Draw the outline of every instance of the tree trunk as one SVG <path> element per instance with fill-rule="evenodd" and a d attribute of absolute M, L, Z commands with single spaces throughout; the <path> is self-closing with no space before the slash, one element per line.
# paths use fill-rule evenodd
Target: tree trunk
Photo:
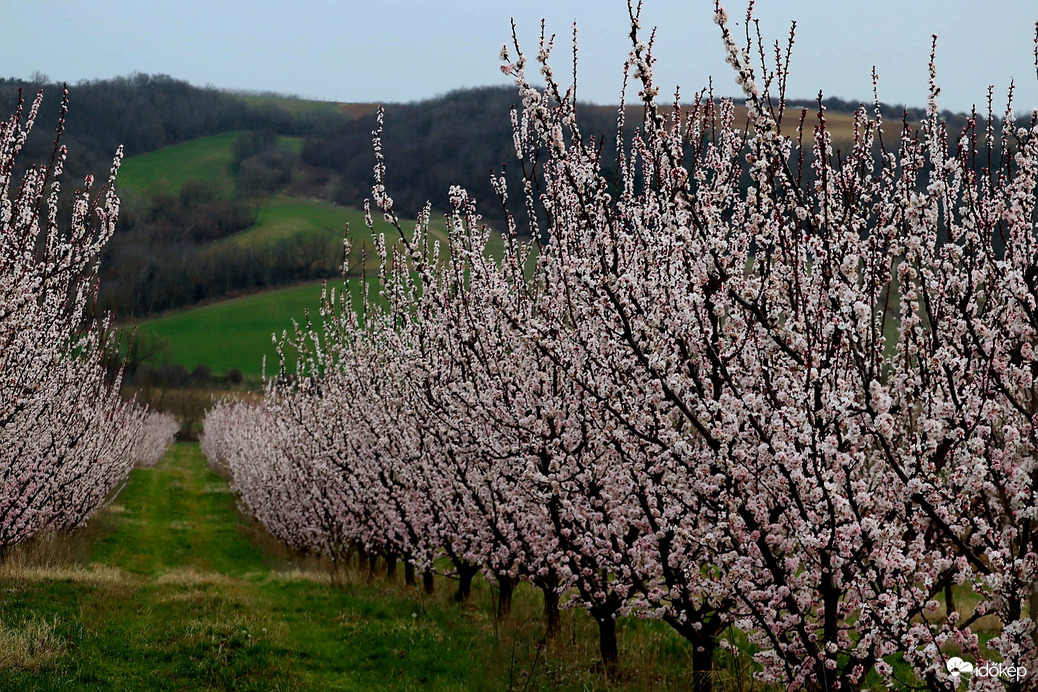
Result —
<path fill-rule="evenodd" d="M 389 581 L 393 581 L 395 578 L 398 558 L 396 553 L 387 553 L 385 557 L 386 563 L 386 576 Z"/>
<path fill-rule="evenodd" d="M 423 573 L 423 586 L 425 593 L 430 594 L 434 593 L 434 577 L 433 573 L 431 569 L 426 569 Z"/>
<path fill-rule="evenodd" d="M 953 587 L 950 583 L 945 585 L 944 590 L 944 594 L 946 602 L 946 614 L 950 614 L 957 611 L 953 591 Z"/>
<path fill-rule="evenodd" d="M 706 639 L 704 641 L 693 645 L 692 659 L 693 669 L 693 679 L 692 688 L 693 692 L 712 692 L 714 640 Z"/>
<path fill-rule="evenodd" d="M 559 604 L 559 598 L 554 578 L 544 585 L 540 587 L 544 597 L 544 615 L 546 626 L 545 638 L 552 639 L 558 636 L 561 631 L 561 618 Z"/>
<path fill-rule="evenodd" d="M 468 600 L 471 594 L 471 587 L 473 578 L 479 571 L 478 567 L 465 563 L 460 566 L 458 571 L 459 577 L 458 587 L 454 599 L 456 602 L 461 603 Z"/>
<path fill-rule="evenodd" d="M 725 623 L 716 613 L 704 615 L 701 611 L 697 616 L 687 620 L 680 620 L 673 616 L 665 616 L 664 620 L 692 646 L 692 659 L 693 669 L 692 688 L 693 692 L 711 692 L 713 676 L 714 654 L 717 648 L 718 637 L 725 628 Z M 697 628 L 693 625 L 697 623 L 701 626 Z"/>
<path fill-rule="evenodd" d="M 411 561 L 405 559 L 404 566 L 404 570 L 405 586 L 410 587 L 415 587 L 416 585 L 415 568 Z"/>
<path fill-rule="evenodd" d="M 511 610 L 513 593 L 519 579 L 507 574 L 497 574 L 496 579 L 498 587 L 498 592 L 497 615 L 498 620 L 503 620 L 509 615 Z"/>
<path fill-rule="evenodd" d="M 616 631 L 616 619 L 608 615 L 597 620 L 599 628 L 600 653 L 604 667 L 608 675 L 611 675 L 618 660 L 618 653 Z"/>
<path fill-rule="evenodd" d="M 368 555 L 369 562 L 367 568 L 367 577 L 369 581 L 374 580 L 376 575 L 377 559 L 378 558 L 377 553 L 371 551 Z"/>

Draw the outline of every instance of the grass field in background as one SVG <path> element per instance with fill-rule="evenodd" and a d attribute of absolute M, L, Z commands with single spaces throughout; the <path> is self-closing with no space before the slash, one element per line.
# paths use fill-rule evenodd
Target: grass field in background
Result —
<path fill-rule="evenodd" d="M 267 290 L 248 296 L 190 308 L 142 322 L 138 325 L 139 331 L 166 340 L 168 345 L 164 358 L 168 364 L 180 364 L 190 369 L 203 363 L 219 374 L 236 367 L 248 376 L 261 374 L 263 357 L 267 356 L 268 372 L 273 372 L 277 362 L 270 335 L 292 328 L 292 318 L 302 321 L 308 307 L 316 319 L 322 282 L 311 282 L 290 287 Z M 279 244 L 297 238 L 302 248 L 310 241 L 330 246 L 341 244 L 346 223 L 350 224 L 351 252 L 350 267 L 353 272 L 359 271 L 365 250 L 369 277 L 377 270 L 379 261 L 371 235 L 364 225 L 363 212 L 325 203 L 277 197 L 263 203 L 256 226 L 217 242 L 213 248 L 237 244 L 242 250 L 293 247 Z M 378 221 L 375 230 L 385 232 L 390 240 L 396 237 L 396 231 L 383 221 Z M 443 239 L 444 220 L 433 224 L 433 239 Z M 490 247 L 492 253 L 501 253 L 501 239 L 494 235 Z M 403 222 L 404 231 L 410 231 L 414 222 Z M 340 288 L 344 284 L 339 280 L 329 283 Z M 350 281 L 356 296 L 356 280 Z"/>
<path fill-rule="evenodd" d="M 351 236 L 364 239 L 369 235 L 365 226 L 364 215 L 361 210 L 335 205 L 330 203 L 281 197 L 264 200 L 259 207 L 256 222 L 253 226 L 222 239 L 213 244 L 213 249 L 231 245 L 241 247 L 265 247 L 274 245 L 290 237 L 297 237 L 305 240 L 317 237 L 341 244 L 348 223 L 351 230 Z M 380 220 L 375 225 L 376 232 L 395 233 L 390 225 Z"/>
<path fill-rule="evenodd" d="M 280 251 L 297 251 L 313 257 L 339 256 L 346 227 L 350 228 L 354 260 L 350 263 L 357 268 L 361 255 L 367 250 L 370 265 L 377 263 L 371 232 L 366 226 L 362 210 L 325 202 L 280 196 L 257 199 L 257 217 L 254 226 L 210 244 L 207 252 L 217 252 L 233 247 L 262 252 L 276 247 Z M 188 181 L 201 181 L 223 198 L 234 194 L 233 143 L 241 133 L 227 133 L 211 137 L 200 138 L 126 159 L 119 174 L 118 184 L 124 193 L 151 195 L 161 191 L 176 195 Z M 374 234 L 385 233 L 390 242 L 398 238 L 395 229 L 375 214 Z M 300 138 L 278 137 L 280 145 L 298 154 L 304 141 Z M 444 238 L 445 221 L 440 217 L 429 224 L 435 238 Z M 401 227 L 409 233 L 413 228 L 414 221 L 404 220 Z"/>
<path fill-rule="evenodd" d="M 152 152 L 129 157 L 124 161 L 117 178 L 117 187 L 130 189 L 147 194 L 162 192 L 177 194 L 185 183 L 193 180 L 205 183 L 222 196 L 230 196 L 234 189 L 234 179 L 231 169 L 234 159 L 231 146 L 241 133 L 233 132 L 191 140 Z"/>
<path fill-rule="evenodd" d="M 302 99 L 291 96 L 263 95 L 240 95 L 241 100 L 252 106 L 262 108 L 279 108 L 291 114 L 304 117 L 311 116 L 320 117 L 333 116 L 345 116 L 350 119 L 356 119 L 366 116 L 375 114 L 379 104 L 359 102 L 337 102 Z"/>
<path fill-rule="evenodd" d="M 203 182 L 222 197 L 230 197 L 234 191 L 234 175 L 231 167 L 234 163 L 233 142 L 243 133 L 231 132 L 213 136 L 194 139 L 154 151 L 129 157 L 123 163 L 117 178 L 117 186 L 150 195 L 159 192 L 178 194 L 183 185 L 189 181 Z M 278 137 L 278 144 L 298 154 L 302 147 L 303 139 L 296 137 Z"/>
<path fill-rule="evenodd" d="M 309 100 L 288 96 L 241 95 L 237 97 L 249 105 L 256 107 L 276 107 L 294 115 L 332 115 L 341 113 L 343 104 L 330 101 Z"/>
<path fill-rule="evenodd" d="M 272 341 L 272 334 L 292 329 L 292 319 L 303 322 L 307 308 L 317 320 L 322 282 L 310 282 L 305 284 L 273 290 L 193 308 L 145 321 L 137 325 L 138 332 L 166 340 L 166 349 L 162 357 L 168 364 L 181 364 L 190 370 L 203 363 L 217 373 L 223 373 L 232 368 L 237 368 L 247 375 L 257 376 L 261 373 L 263 358 L 267 358 L 267 372 L 276 373 L 278 365 L 277 356 Z M 341 290 L 344 281 L 332 281 L 328 284 Z M 356 296 L 358 282 L 352 281 L 351 289 Z"/>
<path fill-rule="evenodd" d="M 166 340 L 169 348 L 162 358 L 166 364 L 180 364 L 191 370 L 202 363 L 218 374 L 233 368 L 251 376 L 260 375 L 264 356 L 270 373 L 275 371 L 278 359 L 270 337 L 292 327 L 292 318 L 302 321 L 307 307 L 316 315 L 320 292 L 320 282 L 260 292 L 249 296 L 193 308 L 141 322 L 139 331 Z M 219 253 L 237 250 L 259 256 L 272 252 L 298 254 L 299 263 L 340 261 L 345 230 L 348 225 L 351 249 L 348 266 L 352 273 L 360 273 L 364 257 L 369 275 L 377 271 L 379 261 L 374 238 L 383 233 L 391 245 L 398 237 L 398 232 L 375 211 L 373 232 L 367 228 L 362 210 L 324 202 L 281 196 L 259 199 L 255 225 L 206 246 L 202 253 Z M 126 192 L 149 195 L 161 191 L 176 194 L 187 181 L 201 181 L 225 197 L 234 194 L 233 143 L 241 133 L 230 133 L 197 139 L 125 160 L 117 183 Z M 446 241 L 446 221 L 440 214 L 430 222 L 431 239 Z M 492 234 L 488 250 L 497 257 L 502 253 L 501 238 Z M 281 137 L 279 143 L 298 152 L 302 139 Z M 416 222 L 402 219 L 401 228 L 410 235 Z M 313 102 L 301 102 L 318 111 L 330 105 Z"/>
<path fill-rule="evenodd" d="M 344 238 L 348 224 L 351 247 L 351 267 L 359 269 L 362 256 L 367 253 L 368 267 L 377 265 L 377 255 L 374 251 L 373 234 L 366 228 L 363 211 L 329 203 L 285 197 L 276 197 L 260 201 L 255 224 L 249 228 L 226 237 L 210 245 L 202 252 L 217 253 L 233 248 L 260 253 L 275 248 L 281 251 L 297 251 L 309 257 L 341 257 Z M 375 223 L 375 233 L 386 233 L 388 242 L 394 240 L 398 234 L 389 224 L 380 220 Z M 411 230 L 405 225 L 404 230 Z"/>
<path fill-rule="evenodd" d="M 246 250 L 262 251 L 271 248 L 312 248 L 333 248 L 340 253 L 347 226 L 351 245 L 351 267 L 355 270 L 359 269 L 361 259 L 366 252 L 368 268 L 379 266 L 373 237 L 384 233 L 390 246 L 400 236 L 393 226 L 386 222 L 381 214 L 373 213 L 373 232 L 367 228 L 363 211 L 326 202 L 279 196 L 262 201 L 259 206 L 256 223 L 251 227 L 222 239 L 209 246 L 209 252 L 217 252 L 236 247 Z M 430 220 L 430 235 L 433 240 L 446 241 L 446 220 L 441 217 Z M 401 220 L 401 229 L 410 235 L 414 230 L 415 220 Z M 499 252 L 501 242 L 497 236 L 492 236 L 491 252 Z"/>

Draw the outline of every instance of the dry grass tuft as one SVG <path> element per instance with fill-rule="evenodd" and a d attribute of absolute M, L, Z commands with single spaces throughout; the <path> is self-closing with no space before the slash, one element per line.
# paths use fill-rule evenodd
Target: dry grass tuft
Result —
<path fill-rule="evenodd" d="M 183 531 L 190 531 L 194 529 L 196 525 L 192 522 L 186 521 L 173 521 L 166 524 L 166 528 L 170 530 Z"/>
<path fill-rule="evenodd" d="M 177 592 L 157 598 L 157 602 L 162 603 L 199 603 L 207 601 L 210 598 L 208 593 L 195 589 L 187 591 Z"/>
<path fill-rule="evenodd" d="M 56 632 L 58 620 L 49 621 L 39 618 L 33 618 L 19 627 L 13 627 L 0 623 L 0 669 L 15 669 L 31 671 L 37 671 L 47 666 L 64 654 L 66 649 L 65 642 Z"/>
<path fill-rule="evenodd" d="M 14 562 L 0 564 L 0 579 L 7 579 L 19 581 L 60 581 L 92 585 L 124 583 L 129 580 L 129 575 L 120 569 L 96 563 L 85 566 L 76 564 L 60 566 L 34 565 Z"/>
<path fill-rule="evenodd" d="M 204 486 L 202 492 L 204 494 L 227 494 L 232 495 L 236 493 L 234 489 L 225 483 L 212 483 Z"/>
<path fill-rule="evenodd" d="M 281 583 L 310 582 L 317 584 L 328 585 L 338 585 L 341 581 L 341 576 L 331 571 L 323 570 L 301 569 L 292 569 L 285 571 L 275 571 L 270 574 L 269 580 L 276 583 Z"/>
<path fill-rule="evenodd" d="M 201 572 L 189 567 L 178 568 L 160 575 L 157 580 L 158 584 L 188 587 L 207 585 L 229 585 L 239 583 L 234 579 L 226 575 L 210 572 Z"/>
<path fill-rule="evenodd" d="M 103 529 L 104 517 L 99 516 L 85 527 L 70 533 L 62 532 L 50 532 L 35 536 L 7 549 L 0 558 L 0 565 L 39 566 L 62 566 L 72 563 L 82 563 L 86 562 L 92 544 Z M 102 515 L 108 516 L 105 511 Z"/>

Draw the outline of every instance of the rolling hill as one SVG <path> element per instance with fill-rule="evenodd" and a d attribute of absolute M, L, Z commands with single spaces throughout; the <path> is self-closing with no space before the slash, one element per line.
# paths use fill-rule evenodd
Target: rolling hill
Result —
<path fill-rule="evenodd" d="M 290 328 L 292 319 L 302 319 L 307 308 L 316 313 L 321 281 L 337 276 L 342 260 L 342 238 L 348 225 L 352 251 L 347 266 L 358 273 L 365 255 L 369 272 L 377 266 L 374 238 L 358 208 L 326 201 L 330 196 L 360 205 L 370 181 L 370 124 L 375 105 L 299 101 L 282 97 L 249 95 L 240 97 L 249 108 L 287 113 L 296 118 L 323 118 L 327 126 L 304 137 L 270 131 L 232 131 L 190 140 L 126 159 L 117 183 L 135 210 L 116 260 L 126 273 L 150 282 L 145 288 L 168 301 L 153 300 L 140 311 L 124 310 L 126 316 L 181 306 L 178 311 L 132 321 L 142 333 L 169 343 L 163 361 L 192 369 L 202 363 L 218 374 L 234 368 L 254 377 L 275 357 L 270 335 Z M 385 146 L 390 159 L 389 180 L 392 194 L 412 209 L 434 191 L 445 194 L 447 180 L 465 182 L 462 175 L 483 180 L 512 145 L 507 130 L 507 105 L 515 98 L 508 89 L 478 89 L 452 93 L 427 103 L 390 105 Z M 249 220 L 199 236 L 197 219 L 225 212 L 227 205 L 250 205 Z M 846 145 L 852 136 L 852 117 L 841 104 L 828 105 L 827 120 L 837 146 Z M 584 106 L 594 129 L 615 123 L 615 107 Z M 396 232 L 375 213 L 374 233 L 394 239 Z M 475 149 L 451 146 L 457 135 L 479 142 Z M 442 238 L 446 221 L 433 215 L 432 234 Z M 626 117 L 631 126 L 640 123 L 640 111 L 631 108 Z M 485 190 L 476 189 L 482 210 L 490 204 Z M 746 123 L 746 108 L 736 105 L 735 120 Z M 809 133 L 817 112 L 810 109 L 804 125 Z M 799 114 L 792 108 L 787 118 L 794 129 Z M 250 295 L 220 301 L 221 296 L 244 292 Z M 497 123 L 472 129 L 460 123 Z M 242 185 L 247 173 L 261 182 Z M 123 286 L 123 295 L 135 295 L 133 285 Z M 152 202 L 164 196 L 163 208 Z M 420 177 L 423 185 L 410 187 Z"/>
<path fill-rule="evenodd" d="M 248 376 L 260 376 L 265 357 L 270 368 L 277 358 L 270 336 L 291 328 L 293 319 L 303 320 L 307 309 L 316 316 L 322 281 L 311 281 L 285 286 L 274 285 L 244 297 L 212 301 L 166 313 L 157 317 L 125 323 L 125 329 L 136 328 L 141 337 L 167 345 L 149 366 L 179 365 L 191 371 L 201 364 L 218 374 L 237 369 Z M 274 194 L 250 200 L 255 210 L 253 222 L 245 228 L 197 246 L 183 272 L 186 279 L 208 267 L 215 276 L 232 274 L 239 264 L 287 263 L 337 275 L 342 261 L 343 237 L 348 226 L 351 248 L 350 271 L 359 274 L 364 257 L 369 272 L 377 268 L 378 260 L 373 233 L 367 228 L 363 211 L 322 201 Z M 186 193 L 188 183 L 200 184 L 217 200 L 233 198 L 235 189 L 235 143 L 242 134 L 234 132 L 193 140 L 127 159 L 119 179 L 120 189 L 139 200 L 164 195 L 169 199 Z M 398 232 L 378 215 L 374 215 L 374 234 L 384 234 L 391 243 Z M 277 146 L 297 152 L 302 142 L 299 138 L 277 137 Z M 430 222 L 434 239 L 445 238 L 445 219 Z M 401 221 L 405 231 L 412 229 L 415 221 Z M 331 281 L 341 289 L 342 279 Z"/>

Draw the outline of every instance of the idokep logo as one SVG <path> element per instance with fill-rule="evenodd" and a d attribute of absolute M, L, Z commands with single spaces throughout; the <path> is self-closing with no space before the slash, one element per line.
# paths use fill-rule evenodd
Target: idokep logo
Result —
<path fill-rule="evenodd" d="M 978 677 L 991 677 L 1000 678 L 1004 677 L 1012 681 L 1023 680 L 1027 675 L 1027 669 L 1021 666 L 1014 666 L 1003 663 L 987 663 L 977 666 L 959 657 L 950 657 L 946 663 L 946 667 L 951 677 L 957 681 L 961 680 L 963 675 L 974 675 Z"/>

